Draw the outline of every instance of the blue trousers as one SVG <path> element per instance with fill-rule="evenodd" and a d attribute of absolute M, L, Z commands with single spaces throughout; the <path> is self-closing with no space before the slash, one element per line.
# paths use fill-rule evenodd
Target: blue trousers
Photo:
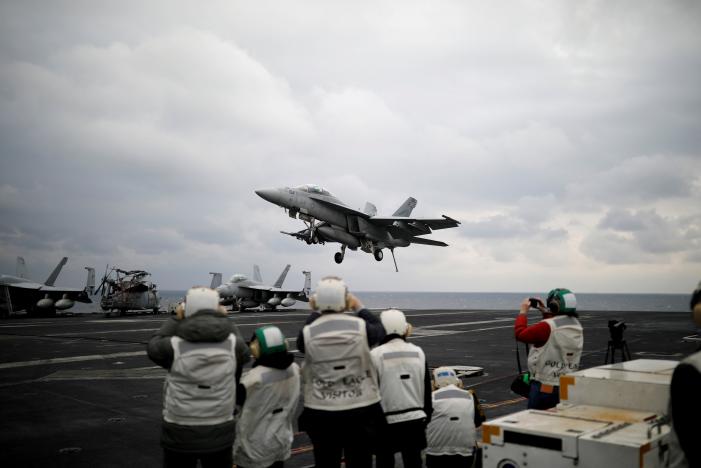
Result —
<path fill-rule="evenodd" d="M 528 409 L 536 409 L 543 410 L 555 407 L 560 402 L 559 393 L 559 386 L 545 386 L 545 389 L 551 390 L 550 392 L 546 391 L 544 393 L 541 382 L 537 381 L 531 381 L 530 391 L 528 401 Z"/>

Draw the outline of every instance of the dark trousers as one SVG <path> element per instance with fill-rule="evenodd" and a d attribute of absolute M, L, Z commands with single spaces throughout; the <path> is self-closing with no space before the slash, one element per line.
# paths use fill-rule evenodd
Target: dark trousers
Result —
<path fill-rule="evenodd" d="M 427 468 L 469 468 L 473 466 L 474 456 L 449 455 L 437 456 L 426 454 L 426 464 Z"/>
<path fill-rule="evenodd" d="M 380 406 L 377 402 L 369 407 L 340 411 L 322 411 L 305 408 L 300 418 L 300 430 L 305 430 L 311 439 L 314 449 L 315 465 L 320 468 L 333 468 L 340 467 L 341 459 L 344 458 L 346 468 L 372 468 L 372 458 L 379 435 L 379 430 L 384 416 Z"/>
<path fill-rule="evenodd" d="M 282 461 L 278 461 L 266 468 L 284 468 L 284 462 Z M 237 468 L 245 468 L 244 466 L 238 465 L 237 464 Z"/>
<path fill-rule="evenodd" d="M 178 452 L 163 448 L 164 456 L 164 468 L 196 468 L 198 460 L 200 461 L 202 468 L 231 468 L 233 464 L 231 446 L 225 449 L 217 452 L 205 453 L 192 453 Z"/>
<path fill-rule="evenodd" d="M 559 386 L 550 386 L 541 384 L 539 381 L 532 381 L 531 383 L 527 409 L 546 410 L 555 407 L 560 402 L 559 393 Z"/>
<path fill-rule="evenodd" d="M 426 423 L 424 419 L 420 419 L 384 425 L 382 432 L 383 433 L 382 442 L 377 451 L 376 459 L 378 468 L 394 468 L 394 454 L 400 451 L 402 458 L 403 464 L 405 468 L 422 468 L 421 450 L 427 446 L 425 432 Z"/>

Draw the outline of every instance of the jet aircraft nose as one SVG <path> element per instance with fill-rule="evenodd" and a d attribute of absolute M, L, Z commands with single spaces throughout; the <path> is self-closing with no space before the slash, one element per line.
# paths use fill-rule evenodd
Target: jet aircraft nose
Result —
<path fill-rule="evenodd" d="M 255 191 L 256 194 L 265 200 L 274 204 L 278 205 L 283 206 L 283 198 L 279 189 L 275 188 L 270 189 L 260 189 Z"/>

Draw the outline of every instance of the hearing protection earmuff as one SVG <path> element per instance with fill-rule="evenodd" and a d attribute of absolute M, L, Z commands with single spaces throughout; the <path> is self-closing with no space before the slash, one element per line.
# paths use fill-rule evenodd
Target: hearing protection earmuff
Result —
<path fill-rule="evenodd" d="M 249 347 L 251 354 L 256 360 L 260 358 L 261 351 L 260 348 L 260 344 L 257 338 L 254 333 L 254 335 L 253 339 L 249 342 Z"/>
<path fill-rule="evenodd" d="M 175 310 L 175 315 L 178 320 L 182 320 L 184 318 L 185 310 L 184 306 L 184 302 L 180 302 L 177 306 Z"/>
<path fill-rule="evenodd" d="M 408 338 L 411 334 L 413 331 L 413 326 L 409 323 L 407 322 L 406 332 L 405 333 L 405 337 Z"/>

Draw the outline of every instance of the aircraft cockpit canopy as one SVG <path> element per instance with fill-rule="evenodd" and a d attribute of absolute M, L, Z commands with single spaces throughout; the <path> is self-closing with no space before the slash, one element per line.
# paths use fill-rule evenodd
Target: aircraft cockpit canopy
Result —
<path fill-rule="evenodd" d="M 230 282 L 235 283 L 243 282 L 244 281 L 248 279 L 246 275 L 240 274 L 236 274 L 231 277 Z"/>
<path fill-rule="evenodd" d="M 329 196 L 334 196 L 329 192 L 320 186 L 313 184 L 307 184 L 296 187 L 297 190 L 303 191 L 308 193 L 324 195 Z"/>

